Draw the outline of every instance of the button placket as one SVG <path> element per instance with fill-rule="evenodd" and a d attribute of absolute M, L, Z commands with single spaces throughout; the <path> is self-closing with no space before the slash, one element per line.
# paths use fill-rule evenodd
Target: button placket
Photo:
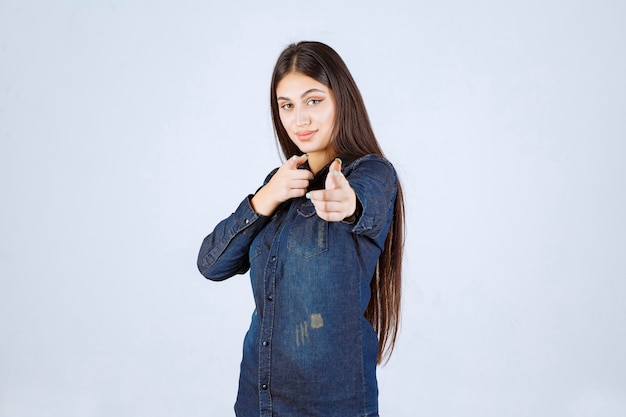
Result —
<path fill-rule="evenodd" d="M 273 330 L 276 305 L 274 301 L 276 294 L 276 282 L 279 264 L 278 262 L 279 248 L 286 244 L 286 225 L 290 222 L 287 220 L 282 222 L 278 227 L 267 252 L 267 258 L 264 270 L 264 297 L 266 301 L 263 307 L 263 315 L 260 325 L 259 342 L 259 365 L 258 384 L 261 416 L 271 416 L 272 412 L 272 400 L 270 384 L 272 379 L 271 358 Z M 291 210 L 284 215 L 288 218 L 293 217 L 298 213 Z"/>
<path fill-rule="evenodd" d="M 260 398 L 262 415 L 267 412 L 271 412 L 271 392 L 269 388 L 269 382 L 271 378 L 271 351 L 270 347 L 275 310 L 275 304 L 272 302 L 274 298 L 273 294 L 275 286 L 277 259 L 276 248 L 271 251 L 266 270 L 265 287 L 267 304 L 265 302 L 263 318 L 261 325 L 260 340 L 261 350 L 259 353 L 260 366 L 259 367 L 259 378 Z"/>

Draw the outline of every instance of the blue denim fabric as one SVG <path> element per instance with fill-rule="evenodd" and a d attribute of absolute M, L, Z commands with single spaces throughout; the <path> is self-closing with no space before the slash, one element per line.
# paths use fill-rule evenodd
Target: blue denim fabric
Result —
<path fill-rule="evenodd" d="M 238 417 L 276 416 L 297 417 L 313 416 L 364 417 L 378 416 L 378 392 L 376 376 L 377 335 L 363 314 L 370 300 L 370 284 L 391 223 L 397 186 L 396 172 L 389 162 L 375 155 L 369 155 L 344 164 L 343 170 L 360 203 L 360 215 L 352 225 L 345 222 L 326 222 L 317 216 L 312 202 L 303 197 L 284 202 L 270 218 L 255 213 L 250 204 L 250 196 L 203 241 L 198 258 L 199 271 L 207 278 L 218 281 L 249 271 L 256 307 L 244 341 L 239 388 L 235 409 Z M 328 166 L 311 181 L 311 189 L 323 188 L 328 170 Z"/>

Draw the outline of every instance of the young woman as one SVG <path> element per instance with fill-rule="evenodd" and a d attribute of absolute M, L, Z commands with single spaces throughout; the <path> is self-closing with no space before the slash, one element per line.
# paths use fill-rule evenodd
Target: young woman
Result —
<path fill-rule="evenodd" d="M 278 58 L 271 81 L 270 98 L 274 130 L 286 161 L 270 173 L 259 190 L 244 199 L 234 213 L 220 223 L 203 241 L 198 258 L 199 271 L 208 278 L 217 282 L 249 270 L 256 307 L 244 343 L 238 395 L 234 410 L 239 417 L 264 416 L 378 417 L 376 366 L 388 357 L 395 343 L 399 322 L 402 253 L 404 234 L 404 206 L 401 188 L 394 167 L 385 159 L 373 132 L 361 95 L 343 60 L 331 47 L 318 42 L 301 42 L 287 47 Z"/>

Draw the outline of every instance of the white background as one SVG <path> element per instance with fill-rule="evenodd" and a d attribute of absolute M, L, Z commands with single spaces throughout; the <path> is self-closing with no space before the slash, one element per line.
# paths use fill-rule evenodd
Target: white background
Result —
<path fill-rule="evenodd" d="M 269 118 L 269 80 L 275 59 L 287 43 L 303 39 L 321 40 L 333 46 L 346 61 L 362 91 L 378 138 L 404 181 L 408 217 L 403 326 L 394 357 L 379 372 L 381 415 L 385 417 L 626 416 L 626 62 L 626 4 L 622 1 L 334 1 L 298 2 L 254 1 L 54 1 L 0 0 L 0 417 L 229 416 L 235 399 L 242 340 L 253 308 L 247 275 L 216 284 L 204 280 L 194 266 L 201 239 L 280 163 Z"/>

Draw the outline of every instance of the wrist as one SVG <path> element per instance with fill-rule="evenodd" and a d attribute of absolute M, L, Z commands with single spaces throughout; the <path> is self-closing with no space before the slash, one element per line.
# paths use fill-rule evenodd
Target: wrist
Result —
<path fill-rule="evenodd" d="M 275 210 L 278 204 L 273 203 L 269 198 L 265 189 L 265 187 L 263 187 L 250 199 L 250 203 L 253 209 L 257 214 L 265 216 L 271 216 Z"/>
<path fill-rule="evenodd" d="M 345 222 L 349 224 L 353 224 L 357 222 L 360 217 L 362 213 L 362 206 L 359 201 L 355 196 L 355 208 L 352 214 L 343 219 L 343 222 Z"/>

